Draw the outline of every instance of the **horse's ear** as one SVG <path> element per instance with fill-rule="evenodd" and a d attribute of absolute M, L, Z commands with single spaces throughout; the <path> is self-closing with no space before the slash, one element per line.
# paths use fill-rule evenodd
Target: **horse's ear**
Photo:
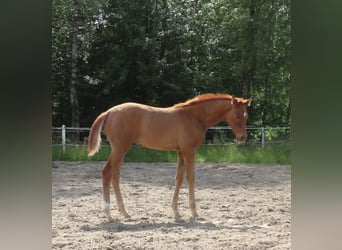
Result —
<path fill-rule="evenodd" d="M 236 104 L 236 100 L 234 95 L 232 95 L 231 99 L 231 103 L 232 105 Z"/>
<path fill-rule="evenodd" d="M 251 105 L 252 99 L 253 98 L 249 98 L 247 101 L 247 107 L 249 107 Z"/>

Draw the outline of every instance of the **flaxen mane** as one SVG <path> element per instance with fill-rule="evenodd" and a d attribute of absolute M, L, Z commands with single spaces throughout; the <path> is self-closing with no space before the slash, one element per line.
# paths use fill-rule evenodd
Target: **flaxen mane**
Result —
<path fill-rule="evenodd" d="M 210 94 L 205 94 L 197 96 L 194 98 L 190 99 L 183 103 L 179 103 L 174 105 L 174 107 L 178 107 L 176 108 L 182 107 L 186 107 L 195 104 L 200 103 L 205 101 L 222 99 L 226 99 L 231 100 L 232 96 L 227 94 L 216 94 L 208 93 Z"/>

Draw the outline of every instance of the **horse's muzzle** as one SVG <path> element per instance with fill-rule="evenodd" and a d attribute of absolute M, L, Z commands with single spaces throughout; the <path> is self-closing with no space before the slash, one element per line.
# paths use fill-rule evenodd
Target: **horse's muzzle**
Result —
<path fill-rule="evenodd" d="M 247 136 L 245 135 L 237 135 L 235 139 L 234 140 L 233 139 L 234 143 L 239 144 L 245 144 L 247 140 Z"/>

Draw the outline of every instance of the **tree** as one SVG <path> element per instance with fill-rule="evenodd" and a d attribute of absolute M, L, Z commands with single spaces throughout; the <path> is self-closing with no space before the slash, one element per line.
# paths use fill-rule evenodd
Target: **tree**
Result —
<path fill-rule="evenodd" d="M 139 102 L 159 106 L 168 106 L 206 92 L 224 92 L 240 96 L 253 98 L 253 104 L 249 110 L 249 124 L 258 126 L 277 125 L 284 126 L 289 123 L 290 103 L 290 27 L 290 0 L 273 1 L 253 0 L 185 0 L 181 1 L 169 0 L 119 0 L 94 2 L 89 0 L 54 0 L 53 11 L 53 124 L 76 124 L 77 109 L 79 113 L 79 122 L 81 126 L 89 126 L 96 115 L 113 105 L 129 101 Z"/>
<path fill-rule="evenodd" d="M 82 99 L 87 97 L 86 91 L 81 90 L 88 89 L 89 84 L 85 80 L 84 68 L 88 57 L 90 43 L 93 39 L 95 23 L 100 19 L 102 8 L 106 4 L 106 0 L 101 0 L 96 2 L 88 0 L 53 0 L 52 28 L 52 63 L 53 115 L 53 125 L 68 124 L 79 127 L 84 113 L 84 103 Z"/>
<path fill-rule="evenodd" d="M 74 0 L 74 8 L 72 18 L 72 39 L 71 62 L 71 70 L 70 93 L 70 99 L 72 119 L 71 120 L 71 126 L 76 127 L 80 127 L 79 106 L 78 96 L 77 91 L 77 87 L 79 72 L 79 67 L 78 63 L 79 55 L 79 38 L 78 40 L 80 21 L 80 5 L 79 0 Z"/>

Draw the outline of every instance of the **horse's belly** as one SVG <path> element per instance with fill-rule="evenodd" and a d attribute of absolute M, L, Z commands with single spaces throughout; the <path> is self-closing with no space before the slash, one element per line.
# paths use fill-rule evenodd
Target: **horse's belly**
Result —
<path fill-rule="evenodd" d="M 174 138 L 168 138 L 164 136 L 158 136 L 154 135 L 147 137 L 145 136 L 139 137 L 135 143 L 144 147 L 153 149 L 158 150 L 177 150 L 178 146 L 177 143 Z"/>

